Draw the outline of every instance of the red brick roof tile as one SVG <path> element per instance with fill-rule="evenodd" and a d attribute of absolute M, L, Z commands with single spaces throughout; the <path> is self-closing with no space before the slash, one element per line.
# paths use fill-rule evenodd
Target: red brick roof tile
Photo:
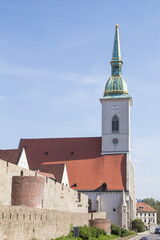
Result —
<path fill-rule="evenodd" d="M 54 174 L 42 172 L 40 172 L 34 171 L 37 172 L 39 174 L 49 178 L 51 178 L 56 180 L 55 176 L 54 175 Z"/>
<path fill-rule="evenodd" d="M 66 163 L 70 186 L 75 189 L 84 190 L 94 190 L 100 188 L 104 182 L 107 183 L 107 190 L 126 190 L 126 154 L 108 155 L 101 156 L 101 137 L 92 137 L 90 138 L 67 138 L 45 139 L 22 139 L 20 142 L 19 149 L 25 147 L 27 158 L 31 169 L 35 169 L 34 166 L 39 165 L 47 165 L 47 169 L 43 170 L 51 173 L 50 169 L 54 166 L 52 165 Z M 56 173 L 53 172 L 57 179 Z M 42 170 L 39 168 L 40 172 Z"/>
<path fill-rule="evenodd" d="M 49 173 L 54 175 L 54 177 L 57 181 L 61 183 L 62 179 L 62 177 L 64 169 L 64 165 L 63 163 L 59 163 L 59 164 L 50 165 L 44 164 L 46 165 L 34 164 L 36 165 L 31 165 L 31 169 L 33 170 L 37 170 L 35 171 L 39 170 L 41 172 Z"/>
<path fill-rule="evenodd" d="M 126 158 L 125 154 L 118 154 L 116 155 L 108 155 L 102 156 L 98 158 L 92 159 L 87 159 L 72 161 L 65 161 L 69 178 L 69 182 L 71 187 L 75 189 L 84 190 L 94 190 L 100 188 L 104 182 L 107 183 L 107 189 L 110 190 L 125 190 L 126 186 Z M 57 164 L 57 162 L 49 162 L 51 163 L 45 162 L 47 163 L 43 163 L 43 166 L 47 165 L 47 167 L 50 166 L 48 169 L 52 166 Z M 73 186 L 76 184 L 76 187 Z"/>
<path fill-rule="evenodd" d="M 141 202 L 137 202 L 136 206 L 137 208 L 137 212 L 141 213 L 142 212 L 152 212 L 150 213 L 154 212 L 157 212 L 157 210 L 156 210 L 147 204 L 143 202 L 139 203 Z"/>
<path fill-rule="evenodd" d="M 92 159 L 101 156 L 101 138 L 99 137 L 91 137 L 89 138 L 65 138 L 35 139 L 22 139 L 20 140 L 19 149 L 25 148 L 29 164 L 40 164 L 44 162 L 63 161 L 69 160 L 86 159 Z"/>
<path fill-rule="evenodd" d="M 21 152 L 21 149 L 10 149 L 12 150 L 8 149 L 10 150 L 0 150 L 0 159 L 1 159 L 8 162 L 12 163 L 16 165 L 18 164 L 19 157 Z"/>

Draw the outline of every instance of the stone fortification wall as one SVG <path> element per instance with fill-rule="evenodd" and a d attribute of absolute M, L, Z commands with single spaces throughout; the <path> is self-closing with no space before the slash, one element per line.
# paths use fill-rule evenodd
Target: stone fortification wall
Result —
<path fill-rule="evenodd" d="M 89 217 L 89 213 L 77 213 L 53 210 L 48 210 L 31 208 L 15 206 L 0 206 L 0 239 L 3 240 L 5 239 L 10 240 L 16 240 L 21 239 L 26 240 L 30 240 L 33 238 L 40 240 L 49 240 L 52 238 L 56 238 L 69 233 L 70 229 L 70 224 L 73 224 L 73 226 L 79 226 L 88 225 Z"/>
<path fill-rule="evenodd" d="M 12 176 L 21 176 L 22 174 L 26 176 L 35 176 L 35 172 L 25 169 L 13 164 L 7 162 L 2 160 L 0 160 L 0 196 L 0 204 L 3 205 L 11 205 L 11 200 L 12 182 Z"/>
<path fill-rule="evenodd" d="M 25 169 L 13 164 L 0 160 L 0 205 L 11 205 L 11 194 L 12 196 L 12 203 L 15 205 L 21 204 L 22 205 L 26 205 L 31 207 L 33 206 L 28 204 L 31 203 L 31 199 L 34 203 L 34 207 L 37 207 L 47 209 L 76 212 L 87 213 L 88 211 L 88 197 L 83 194 L 78 195 L 77 191 L 70 188 L 51 179 L 38 174 L 33 171 Z M 36 195 L 34 195 L 34 191 L 38 191 Z M 39 182 L 40 177 L 43 180 Z M 13 182 L 13 189 L 12 186 L 12 180 Z M 42 188 L 44 183 L 44 189 Z"/>
<path fill-rule="evenodd" d="M 50 179 L 46 179 L 45 183 L 44 196 L 44 203 L 43 208 L 48 209 L 53 209 L 69 211 L 76 212 L 83 212 L 88 213 L 88 197 L 85 195 L 80 193 L 80 195 L 79 196 L 78 192 L 70 188 L 65 186 L 64 184 L 60 184 Z"/>
<path fill-rule="evenodd" d="M 107 234 L 110 234 L 111 224 L 111 223 L 110 219 L 93 219 L 95 220 L 90 220 L 91 227 L 92 226 L 94 226 L 99 228 L 105 230 Z"/>
<path fill-rule="evenodd" d="M 92 212 L 94 213 L 90 213 L 90 215 L 89 220 L 98 219 L 106 219 L 106 212 Z"/>
<path fill-rule="evenodd" d="M 31 176 L 13 176 L 12 181 L 12 187 L 11 204 L 17 206 L 24 205 L 28 207 L 42 208 L 43 207 L 44 189 L 44 185 L 45 179 L 41 177 L 35 176 L 37 177 Z"/>

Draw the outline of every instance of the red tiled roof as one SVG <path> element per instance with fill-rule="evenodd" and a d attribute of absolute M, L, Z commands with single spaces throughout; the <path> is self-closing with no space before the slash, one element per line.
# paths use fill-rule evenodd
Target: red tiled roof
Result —
<path fill-rule="evenodd" d="M 40 172 L 34 171 L 37 172 L 39 174 L 44 176 L 50 178 L 56 179 L 54 175 L 50 173 Z"/>
<path fill-rule="evenodd" d="M 137 202 L 136 206 L 137 208 L 137 212 L 140 212 L 138 213 L 143 212 L 152 212 L 150 213 L 154 212 L 157 212 L 157 210 L 156 210 L 147 204 L 142 202 L 140 203 L 141 202 Z"/>
<path fill-rule="evenodd" d="M 80 190 L 94 190 L 100 188 L 104 182 L 107 183 L 107 189 L 110 190 L 125 190 L 126 186 L 126 156 L 123 154 L 120 154 L 116 155 L 107 155 L 94 159 L 87 159 L 72 161 L 65 161 L 69 178 L 70 187 Z M 51 162 L 49 163 L 47 162 L 42 164 L 42 166 L 47 166 L 48 169 L 52 168 L 52 167 L 57 165 L 57 162 Z M 73 186 L 76 184 L 76 187 Z"/>
<path fill-rule="evenodd" d="M 21 151 L 21 149 L 12 149 L 10 150 L 0 150 L 0 159 L 6 161 L 17 165 L 18 163 L 19 158 Z"/>
<path fill-rule="evenodd" d="M 46 165 L 48 164 L 42 165 L 38 164 L 34 165 L 31 165 L 31 169 L 34 170 L 40 170 L 38 171 L 43 172 L 53 174 L 55 179 L 59 182 L 60 182 L 62 181 L 62 177 L 64 169 L 64 164 L 62 163 L 58 164 Z"/>
<path fill-rule="evenodd" d="M 84 190 L 94 190 L 101 187 L 104 182 L 107 183 L 107 190 L 125 190 L 126 186 L 126 154 L 108 155 L 101 156 L 101 137 L 92 137 L 90 138 L 67 138 L 45 139 L 22 139 L 20 142 L 19 149 L 25 147 L 27 158 L 29 163 L 30 169 L 35 169 L 34 166 L 39 165 L 43 166 L 47 165 L 46 169 L 42 171 L 52 172 L 50 170 L 53 165 L 62 163 L 66 163 L 70 186 L 75 189 Z M 56 174 L 53 172 L 56 177 L 57 178 Z M 76 183 L 76 187 L 72 187 L 75 185 Z M 40 172 L 42 170 L 39 168 Z"/>
<path fill-rule="evenodd" d="M 25 148 L 29 165 L 32 164 L 40 164 L 44 162 L 66 161 L 67 160 L 89 159 L 97 158 L 97 157 L 101 156 L 101 138 L 99 137 L 91 137 L 89 138 L 65 138 L 35 139 L 22 139 L 20 140 L 19 149 Z"/>
<path fill-rule="evenodd" d="M 92 159 L 86 159 L 75 161 L 70 161 L 66 163 L 69 178 L 69 182 L 71 187 L 76 183 L 77 187 L 73 187 L 74 189 L 85 190 L 94 190 L 100 188 L 104 182 L 107 184 L 107 190 L 125 190 L 126 186 L 126 160 L 125 155 L 105 155 L 107 156 L 102 156 L 98 158 Z"/>

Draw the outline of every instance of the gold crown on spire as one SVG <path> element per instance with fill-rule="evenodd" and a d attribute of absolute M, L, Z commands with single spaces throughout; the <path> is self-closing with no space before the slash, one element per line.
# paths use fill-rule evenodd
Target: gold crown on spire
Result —
<path fill-rule="evenodd" d="M 116 24 L 116 28 L 120 27 L 118 26 L 120 25 Z"/>

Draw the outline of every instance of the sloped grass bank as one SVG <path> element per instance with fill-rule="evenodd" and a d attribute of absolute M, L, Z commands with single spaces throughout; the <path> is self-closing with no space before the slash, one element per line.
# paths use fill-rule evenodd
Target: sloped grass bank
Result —
<path fill-rule="evenodd" d="M 82 227 L 79 228 L 79 238 L 76 239 L 78 240 L 109 240 L 116 239 L 120 237 L 123 237 L 128 236 L 133 234 L 134 232 L 129 231 L 125 229 L 123 229 L 116 225 L 113 225 L 111 230 L 111 234 L 109 235 L 107 235 L 105 231 L 96 227 L 90 227 L 86 226 Z M 75 240 L 75 237 L 73 237 L 73 233 L 72 231 L 67 235 L 69 236 L 63 236 L 59 238 L 53 239 L 50 240 Z"/>

